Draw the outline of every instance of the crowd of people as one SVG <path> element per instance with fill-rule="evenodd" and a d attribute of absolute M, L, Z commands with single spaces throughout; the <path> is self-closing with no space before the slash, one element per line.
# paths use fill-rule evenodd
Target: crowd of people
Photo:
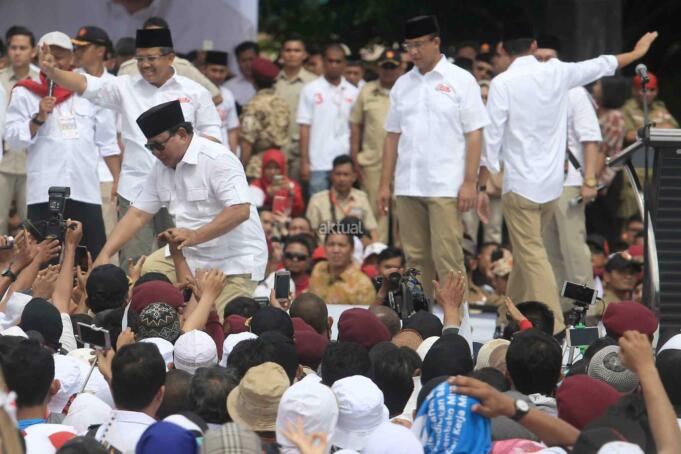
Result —
<path fill-rule="evenodd" d="M 85 25 L 72 35 L 54 30 L 37 39 L 27 26 L 11 26 L 0 46 L 0 129 L 3 139 L 0 179 L 0 448 L 5 453 L 380 453 L 677 453 L 681 444 L 681 334 L 664 332 L 642 293 L 644 240 L 636 193 L 621 169 L 606 162 L 636 140 L 646 95 L 655 128 L 679 127 L 658 97 L 657 77 L 627 79 L 615 72 L 644 57 L 658 34 L 646 32 L 631 51 L 574 63 L 562 62 L 559 38 L 536 34 L 528 23 L 508 23 L 497 43 L 442 43 L 438 18 L 420 15 L 404 23 L 404 43 L 352 50 L 339 41 L 320 47 L 297 34 L 287 36 L 275 58 L 266 57 L 255 42 L 246 41 L 231 49 L 176 53 L 171 27 L 160 17 L 150 17 L 135 36 L 112 43 L 104 29 Z M 589 302 L 561 296 L 565 281 L 596 294 Z M 482 339 L 475 316 L 495 312 L 495 331 Z M 228 58 L 236 58 L 238 73 L 231 72 Z"/>

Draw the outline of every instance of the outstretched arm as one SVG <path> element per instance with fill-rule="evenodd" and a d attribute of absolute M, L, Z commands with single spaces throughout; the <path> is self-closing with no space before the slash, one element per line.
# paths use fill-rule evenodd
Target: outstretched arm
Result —
<path fill-rule="evenodd" d="M 81 74 L 70 71 L 65 71 L 56 67 L 56 62 L 54 57 L 51 53 L 48 45 L 44 43 L 40 51 L 40 60 L 39 60 L 41 71 L 45 73 L 49 79 L 53 80 L 58 85 L 82 95 L 87 87 L 87 79 Z"/>

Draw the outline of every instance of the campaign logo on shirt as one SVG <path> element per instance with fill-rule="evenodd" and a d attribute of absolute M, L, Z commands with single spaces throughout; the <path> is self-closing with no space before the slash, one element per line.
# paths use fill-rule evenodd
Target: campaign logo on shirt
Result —
<path fill-rule="evenodd" d="M 181 103 L 191 103 L 191 99 L 187 97 L 181 97 L 177 100 Z"/>
<path fill-rule="evenodd" d="M 318 93 L 314 93 L 314 100 L 315 104 L 319 105 L 323 103 L 323 97 L 322 93 L 316 92 Z"/>
<path fill-rule="evenodd" d="M 437 91 L 439 91 L 446 94 L 450 94 L 453 93 L 453 87 L 452 89 L 449 85 L 442 83 L 440 83 L 435 87 Z"/>
<path fill-rule="evenodd" d="M 351 97 L 346 97 L 344 98 L 346 103 L 351 104 L 353 103 L 353 98 Z"/>

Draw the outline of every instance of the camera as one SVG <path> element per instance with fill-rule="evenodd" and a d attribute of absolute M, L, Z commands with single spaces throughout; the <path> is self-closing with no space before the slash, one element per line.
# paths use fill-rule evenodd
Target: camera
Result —
<path fill-rule="evenodd" d="M 409 268 L 403 276 L 397 272 L 391 273 L 387 278 L 386 284 L 388 292 L 385 304 L 395 311 L 402 320 L 406 319 L 415 312 L 422 310 L 428 310 L 429 306 L 429 302 L 425 294 L 421 283 L 417 278 L 419 272 L 413 268 Z"/>
<path fill-rule="evenodd" d="M 64 242 L 67 226 L 64 217 L 64 212 L 67 200 L 70 196 L 70 187 L 50 187 L 48 190 L 48 205 L 49 217 L 45 220 L 35 221 L 27 220 L 23 225 L 35 239 L 41 241 L 47 238 L 54 238 L 58 239 L 60 243 Z"/>

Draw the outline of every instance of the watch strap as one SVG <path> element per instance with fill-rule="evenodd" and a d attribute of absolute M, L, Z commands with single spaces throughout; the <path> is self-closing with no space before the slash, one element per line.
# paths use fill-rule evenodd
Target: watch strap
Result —
<path fill-rule="evenodd" d="M 9 267 L 3 271 L 1 275 L 3 277 L 7 277 L 12 281 L 10 282 L 15 282 L 17 278 L 17 276 Z"/>

